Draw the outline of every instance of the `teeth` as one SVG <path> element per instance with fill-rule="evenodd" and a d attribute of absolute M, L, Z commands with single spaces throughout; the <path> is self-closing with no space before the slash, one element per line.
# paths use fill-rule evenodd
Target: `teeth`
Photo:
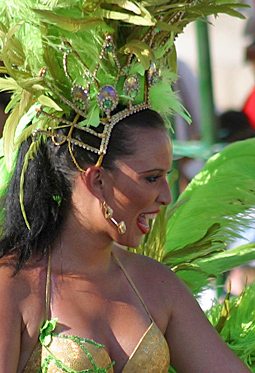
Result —
<path fill-rule="evenodd" d="M 152 220 L 156 219 L 157 215 L 157 213 L 153 213 L 149 214 L 144 213 L 139 215 L 147 220 L 151 219 Z"/>
<path fill-rule="evenodd" d="M 146 224 L 140 222 L 140 223 L 143 227 L 148 228 L 149 226 L 150 225 Z"/>
<path fill-rule="evenodd" d="M 157 215 L 156 213 L 154 214 L 147 214 L 146 217 L 147 219 L 151 219 L 152 220 L 156 219 Z"/>

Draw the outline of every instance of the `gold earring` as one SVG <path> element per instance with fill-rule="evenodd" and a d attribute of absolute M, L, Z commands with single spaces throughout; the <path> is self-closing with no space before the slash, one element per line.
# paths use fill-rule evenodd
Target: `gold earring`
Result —
<path fill-rule="evenodd" d="M 126 226 L 124 221 L 122 221 L 119 223 L 112 217 L 113 213 L 113 211 L 111 207 L 107 205 L 108 204 L 104 201 L 102 205 L 104 211 L 104 215 L 106 219 L 110 219 L 115 226 L 117 227 L 118 231 L 120 234 L 124 234 L 126 231 Z"/>
<path fill-rule="evenodd" d="M 103 205 L 105 218 L 107 219 L 111 218 L 110 219 L 112 218 L 113 211 L 110 206 L 107 205 L 105 201 L 104 200 Z"/>

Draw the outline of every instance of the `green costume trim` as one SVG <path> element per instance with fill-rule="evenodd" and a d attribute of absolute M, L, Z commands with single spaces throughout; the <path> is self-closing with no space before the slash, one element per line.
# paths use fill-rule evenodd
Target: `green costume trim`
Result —
<path fill-rule="evenodd" d="M 115 363 L 114 361 L 105 368 L 101 368 L 96 365 L 91 354 L 82 343 L 86 342 L 94 345 L 99 348 L 104 348 L 104 345 L 95 342 L 91 340 L 75 336 L 65 335 L 64 334 L 58 335 L 52 332 L 55 330 L 57 323 L 57 318 L 55 318 L 50 320 L 46 320 L 44 324 L 40 330 L 40 334 L 39 339 L 42 345 L 47 351 L 50 355 L 44 360 L 38 373 L 47 373 L 50 362 L 54 362 L 54 364 L 64 372 L 69 373 L 76 373 L 79 371 L 74 371 L 67 366 L 53 354 L 48 347 L 50 345 L 53 336 L 60 338 L 69 339 L 76 343 L 86 354 L 88 356 L 89 360 L 93 367 L 93 369 L 86 369 L 79 372 L 82 373 L 106 373 Z"/>

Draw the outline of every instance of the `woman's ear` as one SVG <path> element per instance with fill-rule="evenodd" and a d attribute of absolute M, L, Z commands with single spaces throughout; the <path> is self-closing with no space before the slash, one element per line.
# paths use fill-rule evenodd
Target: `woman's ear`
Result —
<path fill-rule="evenodd" d="M 86 171 L 86 172 L 81 174 L 81 176 L 89 191 L 102 202 L 104 201 L 104 191 L 106 184 L 106 179 L 107 177 L 106 172 L 102 167 L 96 166 L 90 166 Z"/>

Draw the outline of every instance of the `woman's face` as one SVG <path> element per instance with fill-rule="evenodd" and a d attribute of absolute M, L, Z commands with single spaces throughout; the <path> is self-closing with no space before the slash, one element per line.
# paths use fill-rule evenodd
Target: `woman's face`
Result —
<path fill-rule="evenodd" d="M 116 228 L 114 227 L 113 239 L 120 244 L 132 247 L 138 246 L 141 242 L 143 235 L 149 232 L 149 219 L 155 219 L 160 210 L 163 205 L 168 205 L 171 201 L 171 197 L 167 179 L 167 175 L 171 169 L 172 159 L 172 145 L 169 137 L 165 129 L 151 129 L 149 130 L 137 129 L 133 146 L 134 150 L 133 155 L 125 157 L 117 161 L 116 168 L 112 173 L 112 182 L 111 197 L 106 202 L 110 205 L 113 210 L 113 217 L 117 222 L 124 221 L 126 225 L 126 231 L 123 235 L 119 235 Z"/>

